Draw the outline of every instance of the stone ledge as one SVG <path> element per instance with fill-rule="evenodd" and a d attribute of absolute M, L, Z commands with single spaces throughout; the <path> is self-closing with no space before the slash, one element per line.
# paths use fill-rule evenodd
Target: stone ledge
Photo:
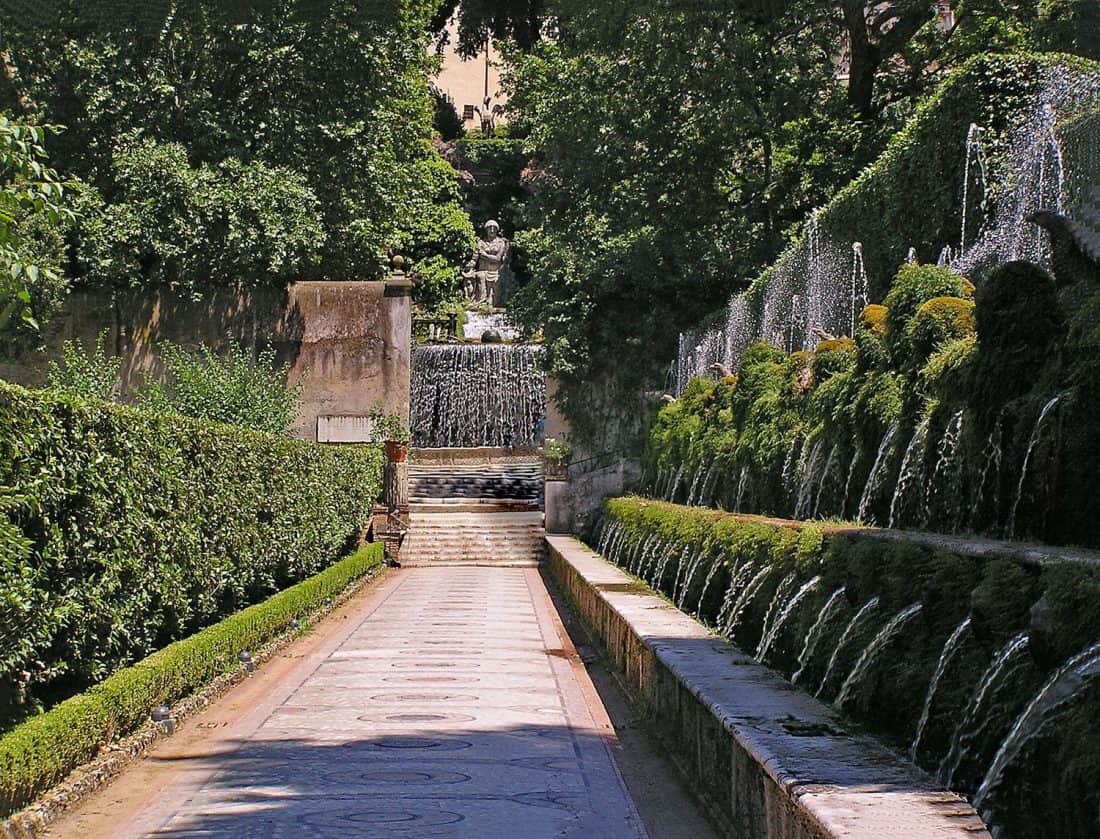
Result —
<path fill-rule="evenodd" d="M 840 715 L 723 640 L 573 538 L 548 535 L 549 564 L 559 584 L 621 670 L 631 691 L 649 713 L 662 739 L 684 769 L 696 791 L 733 836 L 861 839 L 990 836 L 971 805 L 960 797 L 938 787 L 929 776 L 869 736 L 853 733 Z"/>

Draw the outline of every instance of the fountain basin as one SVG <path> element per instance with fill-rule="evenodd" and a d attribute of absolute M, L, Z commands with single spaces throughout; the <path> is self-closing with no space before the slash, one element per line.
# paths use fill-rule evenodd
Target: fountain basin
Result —
<path fill-rule="evenodd" d="M 672 751 L 699 795 L 730 835 L 778 837 L 990 836 L 976 813 L 964 799 L 938 787 L 931 777 L 868 736 L 852 733 L 839 715 L 720 638 L 572 537 L 548 536 L 549 565 L 559 585 L 625 677 L 629 689 L 649 714 L 665 745 Z"/>

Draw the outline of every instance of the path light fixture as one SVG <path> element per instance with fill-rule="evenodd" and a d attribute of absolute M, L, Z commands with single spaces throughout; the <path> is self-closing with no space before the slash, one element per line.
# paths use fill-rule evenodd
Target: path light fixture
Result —
<path fill-rule="evenodd" d="M 326 609 L 331 609 L 334 602 L 332 596 L 324 598 L 323 604 Z"/>
<path fill-rule="evenodd" d="M 160 705 L 153 709 L 151 716 L 153 722 L 167 734 L 172 734 L 174 731 L 174 723 L 171 717 L 171 712 L 169 707 L 165 705 Z"/>
<path fill-rule="evenodd" d="M 240 662 L 245 670 L 252 673 L 255 669 L 255 664 L 249 652 L 243 650 L 238 657 Z"/>
<path fill-rule="evenodd" d="M 296 630 L 299 628 L 300 624 L 299 620 L 296 618 L 292 618 L 289 624 L 289 628 L 292 630 Z"/>

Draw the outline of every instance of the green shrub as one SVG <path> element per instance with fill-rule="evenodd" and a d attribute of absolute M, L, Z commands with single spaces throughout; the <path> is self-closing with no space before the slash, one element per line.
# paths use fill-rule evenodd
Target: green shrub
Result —
<path fill-rule="evenodd" d="M 299 409 L 300 385 L 286 385 L 290 364 L 277 366 L 275 349 L 271 347 L 261 350 L 255 358 L 234 340 L 225 355 L 219 355 L 203 344 L 196 353 L 164 341 L 158 348 L 168 373 L 168 379 L 149 382 L 138 394 L 138 402 L 145 409 L 235 425 L 257 431 L 280 435 L 287 435 Z"/>
<path fill-rule="evenodd" d="M 48 368 L 48 386 L 56 392 L 79 398 L 111 401 L 117 396 L 123 362 L 120 357 L 108 354 L 105 346 L 108 334 L 106 330 L 98 336 L 91 351 L 86 351 L 76 340 L 67 340 L 62 345 L 61 364 L 51 361 Z"/>
<path fill-rule="evenodd" d="M 0 723 L 95 683 L 141 656 L 320 570 L 333 561 L 358 532 L 379 492 L 383 455 L 376 447 L 324 447 L 213 423 L 151 413 L 105 403 L 92 403 L 0 383 L 0 526 L 0 622 L 20 631 L 0 633 Z"/>
<path fill-rule="evenodd" d="M 255 651 L 289 628 L 292 620 L 307 620 L 325 601 L 381 565 L 383 559 L 381 545 L 368 546 L 315 575 L 180 641 L 176 641 L 133 665 L 119 671 L 86 692 L 73 697 L 0 737 L 0 817 L 12 813 L 64 778 L 72 770 L 96 757 L 102 747 L 137 730 L 157 705 L 170 705 L 196 692 L 218 676 L 238 666 L 238 654 L 243 650 Z"/>
<path fill-rule="evenodd" d="M 812 364 L 813 375 L 816 382 L 822 382 L 838 373 L 850 371 L 854 365 L 856 353 L 856 342 L 848 337 L 821 342 L 815 349 Z"/>
<path fill-rule="evenodd" d="M 974 333 L 974 303 L 964 297 L 934 297 L 921 305 L 908 327 L 908 339 L 915 358 L 922 361 L 928 359 L 932 353 L 951 340 L 960 339 Z"/>
<path fill-rule="evenodd" d="M 977 352 L 977 343 L 976 336 L 972 334 L 946 342 L 929 359 L 920 374 L 925 387 L 929 392 L 951 404 L 963 404 L 973 391 L 973 370 Z"/>
<path fill-rule="evenodd" d="M 165 284 L 197 293 L 211 285 L 270 285 L 296 278 L 317 264 L 325 238 L 319 201 L 299 174 L 258 162 L 246 164 L 231 158 L 215 166 L 192 167 L 184 146 L 175 143 L 159 144 L 150 140 L 118 151 L 113 158 L 112 185 L 85 192 L 77 209 L 81 213 L 77 253 L 80 274 L 91 284 L 136 286 Z"/>
<path fill-rule="evenodd" d="M 908 337 L 911 322 L 915 319 L 921 307 L 935 298 L 948 297 L 958 298 L 965 295 L 964 278 L 948 269 L 930 265 L 906 264 L 899 270 L 884 301 L 888 311 L 886 317 L 886 339 L 896 360 L 907 359 L 907 347 L 904 340 Z"/>

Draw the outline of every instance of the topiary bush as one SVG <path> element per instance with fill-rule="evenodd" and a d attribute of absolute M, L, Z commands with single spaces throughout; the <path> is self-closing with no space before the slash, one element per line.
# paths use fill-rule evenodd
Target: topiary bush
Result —
<path fill-rule="evenodd" d="M 224 425 L 0 385 L 0 625 L 0 725 L 96 683 L 122 666 L 320 570 L 335 560 L 358 534 L 380 490 L 383 455 L 376 447 L 325 447 Z"/>

